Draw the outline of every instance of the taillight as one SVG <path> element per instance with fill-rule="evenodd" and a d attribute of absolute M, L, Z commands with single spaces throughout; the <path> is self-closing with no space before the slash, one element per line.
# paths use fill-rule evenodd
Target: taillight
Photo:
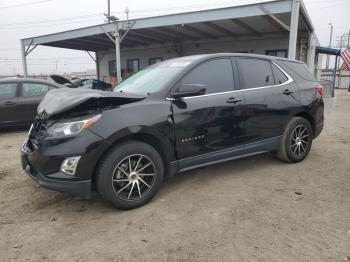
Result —
<path fill-rule="evenodd" d="M 322 98 L 325 92 L 325 90 L 323 86 L 319 85 L 318 86 L 317 84 L 316 89 L 321 96 Z"/>

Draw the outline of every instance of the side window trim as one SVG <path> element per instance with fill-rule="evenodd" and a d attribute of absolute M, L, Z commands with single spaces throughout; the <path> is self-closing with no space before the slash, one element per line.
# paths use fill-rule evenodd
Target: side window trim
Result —
<path fill-rule="evenodd" d="M 221 94 L 239 92 L 244 91 L 248 91 L 258 89 L 268 88 L 281 86 L 289 84 L 293 82 L 294 82 L 293 78 L 275 62 L 271 60 L 267 60 L 274 65 L 287 77 L 287 81 L 281 84 L 277 84 L 268 86 L 258 87 L 246 89 L 241 88 L 242 82 L 239 70 L 239 67 L 237 63 L 237 59 L 239 59 L 239 57 L 230 57 L 232 61 L 236 61 L 234 62 L 236 63 L 232 63 L 232 65 L 234 69 L 234 64 L 236 65 L 237 75 L 236 73 L 237 79 L 236 81 L 234 77 L 235 85 L 237 81 L 238 82 L 240 86 L 239 85 L 240 88 L 235 90 L 224 92 L 215 93 L 189 97 L 182 98 L 185 100 L 185 99 L 189 99 L 208 96 L 217 95 Z M 197 65 L 196 66 L 190 69 L 187 73 L 183 75 L 179 81 L 170 89 L 169 94 L 168 92 L 169 97 L 166 97 L 166 100 L 170 100 L 170 101 L 174 100 L 171 96 L 174 91 L 177 88 L 181 85 L 182 81 L 186 76 L 189 73 L 195 68 L 199 65 Z M 202 61 L 204 62 L 209 61 L 211 60 L 205 60 L 207 61 Z"/>

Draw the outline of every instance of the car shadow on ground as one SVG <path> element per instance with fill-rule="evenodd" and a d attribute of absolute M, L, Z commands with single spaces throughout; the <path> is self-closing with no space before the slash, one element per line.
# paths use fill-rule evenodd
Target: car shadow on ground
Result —
<path fill-rule="evenodd" d="M 228 161 L 221 163 L 211 165 L 180 173 L 171 178 L 166 179 L 163 184 L 161 189 L 163 197 L 164 197 L 183 185 L 192 181 L 199 181 L 203 184 L 210 184 L 212 180 L 220 179 L 224 179 L 228 176 L 240 176 L 244 172 L 247 176 L 247 172 L 253 168 L 259 168 L 263 169 L 271 166 L 271 164 L 276 164 L 283 163 L 276 159 L 272 153 L 265 153 L 257 155 L 233 160 Z"/>
<path fill-rule="evenodd" d="M 266 153 L 257 155 L 234 160 L 203 167 L 177 174 L 173 177 L 167 178 L 164 180 L 159 192 L 150 203 L 145 205 L 143 208 L 147 208 L 152 203 L 172 198 L 176 193 L 176 191 L 187 185 L 196 185 L 196 188 L 212 184 L 219 179 L 225 181 L 225 178 L 230 177 L 237 177 L 250 175 L 249 169 L 254 173 L 254 169 L 269 169 L 273 165 L 283 165 L 284 163 L 276 159 L 272 153 Z M 92 201 L 98 203 L 102 201 L 102 205 L 109 206 L 108 203 L 104 203 L 96 191 L 95 196 Z M 112 206 L 110 210 L 115 210 Z"/>
<path fill-rule="evenodd" d="M 136 210 L 152 208 L 152 204 L 159 205 L 161 201 L 166 200 L 176 194 L 176 191 L 189 184 L 194 185 L 196 183 L 197 187 L 209 185 L 213 183 L 218 179 L 223 180 L 229 176 L 239 177 L 249 175 L 249 170 L 258 168 L 261 169 L 271 167 L 271 165 L 278 165 L 283 163 L 276 160 L 272 154 L 268 153 L 225 162 L 180 173 L 170 178 L 165 179 L 160 189 L 160 192 L 156 195 L 152 201 L 144 206 L 137 209 Z M 97 212 L 110 213 L 114 213 L 124 212 L 124 211 L 116 209 L 104 201 L 97 192 L 93 192 L 91 200 L 80 199 L 69 194 L 60 192 L 55 192 L 44 189 L 41 191 L 36 193 L 40 195 L 38 202 L 32 204 L 28 211 L 42 211 L 47 208 L 53 208 L 58 210 L 65 209 L 75 212 L 93 213 Z"/>

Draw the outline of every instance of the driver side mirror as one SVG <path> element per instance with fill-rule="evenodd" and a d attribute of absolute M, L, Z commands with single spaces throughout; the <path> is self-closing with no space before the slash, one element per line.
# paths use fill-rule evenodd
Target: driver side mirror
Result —
<path fill-rule="evenodd" d="M 205 85 L 201 84 L 182 84 L 175 93 L 171 94 L 174 99 L 180 99 L 184 97 L 188 97 L 195 96 L 204 95 L 206 90 Z"/>

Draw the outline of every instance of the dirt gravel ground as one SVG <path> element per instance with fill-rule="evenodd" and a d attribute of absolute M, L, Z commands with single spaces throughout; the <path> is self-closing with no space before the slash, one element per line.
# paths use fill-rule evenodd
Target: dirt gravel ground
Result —
<path fill-rule="evenodd" d="M 151 203 L 138 209 L 129 211 L 119 211 L 102 202 L 98 197 L 90 201 L 81 201 L 69 195 L 40 188 L 21 171 L 19 156 L 19 148 L 26 135 L 24 131 L 0 132 L 0 261 L 269 261 L 350 261 L 350 92 L 338 91 L 335 99 L 326 99 L 326 119 L 324 131 L 314 143 L 310 154 L 304 162 L 296 164 L 282 163 L 269 154 L 229 162 L 181 174 L 165 182 L 159 193 Z"/>

